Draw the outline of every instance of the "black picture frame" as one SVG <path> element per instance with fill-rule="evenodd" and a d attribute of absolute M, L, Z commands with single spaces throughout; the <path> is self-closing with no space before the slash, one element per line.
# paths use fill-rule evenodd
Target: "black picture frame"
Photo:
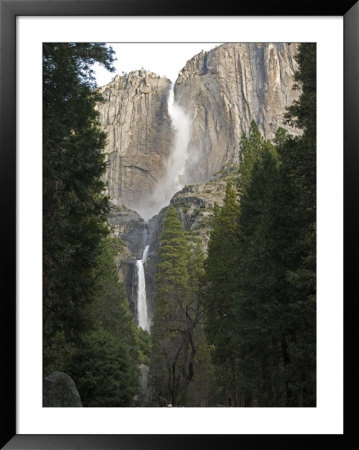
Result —
<path fill-rule="evenodd" d="M 244 449 L 258 448 L 265 449 L 291 448 L 308 449 L 324 445 L 326 449 L 350 448 L 357 416 L 348 412 L 354 404 L 355 387 L 357 383 L 358 335 L 356 323 L 357 295 L 348 295 L 352 292 L 356 293 L 358 269 L 354 257 L 358 239 L 357 198 L 359 166 L 359 154 L 357 147 L 359 135 L 359 2 L 352 0 L 337 2 L 308 1 L 292 2 L 285 1 L 247 0 L 236 2 L 225 0 L 218 2 L 199 2 L 184 0 L 178 3 L 161 0 L 0 0 L 0 144 L 1 228 L 1 253 L 4 264 L 1 273 L 2 298 L 1 303 L 1 361 L 2 365 L 1 404 L 3 415 L 1 422 L 1 449 L 155 449 L 228 448 L 237 446 Z M 344 172 L 344 282 L 346 298 L 344 303 L 345 337 L 345 384 L 344 399 L 345 407 L 344 434 L 338 435 L 133 435 L 16 435 L 16 198 L 16 16 L 140 16 L 340 16 L 344 18 Z"/>

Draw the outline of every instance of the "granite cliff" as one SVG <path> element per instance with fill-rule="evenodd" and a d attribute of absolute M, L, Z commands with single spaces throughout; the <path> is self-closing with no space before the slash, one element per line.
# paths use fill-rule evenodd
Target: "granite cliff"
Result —
<path fill-rule="evenodd" d="M 180 73 L 175 85 L 175 99 L 192 118 L 191 140 L 189 144 L 191 157 L 187 165 L 187 182 L 205 181 L 227 164 L 237 162 L 241 135 L 248 132 L 251 120 L 255 120 L 265 138 L 272 139 L 277 128 L 283 125 L 283 116 L 286 107 L 298 98 L 299 92 L 293 89 L 293 76 L 298 66 L 294 59 L 297 49 L 297 44 L 277 43 L 227 43 L 219 46 L 207 52 L 202 52 L 190 59 Z"/>
<path fill-rule="evenodd" d="M 114 204 L 119 205 L 125 204 L 128 208 L 135 208 L 149 196 L 158 180 L 162 176 L 165 162 L 169 155 L 172 137 L 171 124 L 167 109 L 167 98 L 171 83 L 168 79 L 160 77 L 153 73 L 143 70 L 138 70 L 122 76 L 117 75 L 111 83 L 99 89 L 104 99 L 103 103 L 98 104 L 99 118 L 101 125 L 107 136 L 107 143 L 105 150 L 108 162 L 108 168 L 105 177 L 108 187 L 108 193 Z"/>
<path fill-rule="evenodd" d="M 217 172 L 228 164 L 236 164 L 238 160 L 239 145 L 242 132 L 248 132 L 251 120 L 255 120 L 264 136 L 272 140 L 277 127 L 282 126 L 285 108 L 298 98 L 299 91 L 293 90 L 294 73 L 298 66 L 294 59 L 298 44 L 276 43 L 227 43 L 206 52 L 201 52 L 188 61 L 180 72 L 174 87 L 175 102 L 182 108 L 190 119 L 188 130 L 189 142 L 187 147 L 186 168 L 182 177 L 182 186 L 207 181 Z M 175 130 L 168 106 L 168 101 L 171 84 L 170 80 L 144 70 L 138 70 L 122 76 L 116 76 L 112 82 L 100 89 L 105 101 L 98 105 L 100 124 L 109 137 L 105 150 L 109 162 L 105 178 L 108 185 L 108 192 L 114 204 L 134 209 L 142 215 L 149 205 L 155 205 L 151 210 L 155 215 L 165 203 L 156 208 L 158 196 L 165 178 L 169 156 L 173 151 Z M 173 192 L 167 200 L 168 204 Z"/>

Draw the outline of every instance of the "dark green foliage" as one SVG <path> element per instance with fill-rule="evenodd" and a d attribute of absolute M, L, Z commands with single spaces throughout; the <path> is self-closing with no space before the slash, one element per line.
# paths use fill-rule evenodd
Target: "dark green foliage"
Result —
<path fill-rule="evenodd" d="M 135 345 L 135 335 L 137 331 L 129 306 L 125 290 L 122 284 L 118 280 L 117 268 L 114 261 L 121 247 L 121 242 L 116 238 L 108 238 L 101 240 L 101 252 L 97 258 L 94 270 L 94 276 L 97 281 L 97 288 L 94 301 L 88 308 L 90 322 L 95 322 L 100 326 L 117 338 L 126 341 L 132 340 L 131 345 Z"/>
<path fill-rule="evenodd" d="M 134 395 L 138 389 L 138 371 L 139 355 L 137 329 L 129 309 L 127 298 L 123 287 L 118 281 L 114 257 L 118 250 L 118 243 L 116 238 L 106 238 L 101 241 L 101 252 L 96 261 L 95 265 L 97 285 L 94 301 L 83 309 L 83 316 L 86 321 L 87 331 L 76 341 L 76 345 L 66 340 L 63 332 L 55 334 L 49 353 L 51 357 L 51 363 L 47 368 L 48 372 L 55 370 L 63 370 L 74 378 L 84 406 L 131 406 Z M 100 349 L 101 344 L 105 347 L 103 356 Z M 111 373 L 112 369 L 118 373 Z M 98 388 L 94 385 L 99 382 Z"/>
<path fill-rule="evenodd" d="M 115 263 L 115 257 L 119 252 L 122 243 L 116 238 L 104 238 L 101 243 L 101 252 L 96 262 L 96 277 L 98 284 L 94 302 L 89 305 L 87 309 L 88 315 L 88 322 L 89 328 L 92 323 L 94 328 L 101 328 L 110 333 L 113 337 L 126 344 L 132 359 L 134 367 L 138 362 L 138 331 L 132 315 L 130 311 L 127 296 L 123 284 L 118 281 L 117 269 Z"/>
<path fill-rule="evenodd" d="M 203 280 L 205 273 L 204 267 L 205 255 L 199 242 L 193 248 L 190 254 L 188 264 L 189 281 L 188 288 L 189 304 L 187 308 L 187 329 L 191 332 L 193 372 L 191 381 L 186 392 L 186 406 L 210 406 L 214 403 L 213 388 L 213 366 L 211 362 L 210 352 L 204 329 Z"/>
<path fill-rule="evenodd" d="M 292 125 L 302 128 L 303 135 L 291 138 L 282 128 L 278 130 L 273 144 L 264 140 L 253 121 L 248 137 L 242 135 L 238 184 L 241 204 L 236 203 L 235 196 L 227 193 L 224 207 L 215 211 L 206 267 L 206 288 L 205 295 L 207 335 L 212 346 L 212 357 L 215 365 L 218 399 L 225 404 L 235 404 L 247 406 L 315 406 L 316 398 L 316 152 L 316 48 L 314 44 L 301 44 L 298 55 L 299 71 L 295 76 L 302 89 L 301 97 L 288 111 L 286 118 Z"/>
<path fill-rule="evenodd" d="M 148 365 L 150 361 L 150 358 L 152 350 L 152 344 L 151 335 L 140 327 L 141 328 L 138 328 L 137 336 L 137 340 L 139 349 L 139 363 L 144 364 Z"/>
<path fill-rule="evenodd" d="M 305 136 L 312 144 L 315 143 L 316 135 L 316 43 L 305 43 L 299 45 L 299 51 L 296 57 L 299 66 L 299 70 L 295 73 L 295 80 L 298 82 L 296 87 L 300 86 L 302 90 L 300 98 L 289 107 L 286 116 L 287 121 L 298 128 L 305 130 Z"/>
<path fill-rule="evenodd" d="M 169 205 L 163 224 L 163 231 L 160 237 L 159 261 L 156 278 L 156 300 L 153 324 L 151 329 L 153 346 L 150 364 L 150 374 L 151 382 L 154 392 L 154 404 L 159 405 L 164 398 L 166 404 L 170 403 L 174 406 L 180 405 L 205 404 L 208 400 L 208 389 L 210 374 L 210 367 L 206 342 L 200 323 L 202 315 L 202 306 L 199 300 L 200 280 L 203 274 L 203 253 L 197 244 L 191 252 L 176 211 L 172 205 Z M 193 389 L 188 393 L 189 386 Z"/>
<path fill-rule="evenodd" d="M 138 387 L 138 353 L 137 330 L 129 310 L 128 303 L 123 286 L 119 283 L 114 258 L 123 249 L 120 241 L 108 238 L 107 216 L 109 211 L 108 199 L 103 193 L 105 187 L 101 179 L 105 169 L 105 160 L 102 151 L 106 136 L 99 128 L 95 104 L 102 99 L 96 92 L 91 66 L 96 61 L 112 71 L 113 52 L 103 44 L 63 43 L 59 44 L 44 44 L 43 49 L 43 261 L 44 371 L 45 375 L 54 370 L 63 370 L 74 378 L 84 406 L 130 406 Z"/>
<path fill-rule="evenodd" d="M 253 168 L 250 183 L 241 200 L 241 209 L 239 221 L 238 280 L 236 303 L 239 324 L 238 341 L 242 388 L 254 406 L 313 406 L 315 402 L 315 257 L 315 223 L 308 223 L 308 216 L 302 208 L 304 203 L 298 203 L 298 198 L 304 197 L 296 176 L 297 166 L 291 168 L 284 154 L 284 147 L 288 155 L 297 152 L 299 141 L 286 138 L 278 148 L 278 152 L 264 152 Z M 306 196 L 309 192 L 309 185 L 306 190 Z"/>
<path fill-rule="evenodd" d="M 151 362 L 151 375 L 157 398 L 161 396 L 167 399 L 168 403 L 177 405 L 179 392 L 184 390 L 185 380 L 182 375 L 187 369 L 184 353 L 188 348 L 188 344 L 183 327 L 186 317 L 186 307 L 188 303 L 188 294 L 187 287 L 189 278 L 187 269 L 189 250 L 183 230 L 175 209 L 170 204 L 163 222 L 163 230 L 160 237 L 159 262 L 157 269 L 156 282 L 156 302 L 152 330 L 153 350 Z"/>
<path fill-rule="evenodd" d="M 259 406 L 279 406 L 282 393 L 279 387 L 281 383 L 280 347 L 283 330 L 283 305 L 286 301 L 283 283 L 284 274 L 279 259 L 280 250 L 277 239 L 277 229 L 275 225 L 277 204 L 278 182 L 278 160 L 275 150 L 268 146 L 262 148 L 252 169 L 251 180 L 241 198 L 238 234 L 239 242 L 237 268 L 236 316 L 238 320 L 237 346 L 241 371 L 240 386 L 247 403 Z"/>
<path fill-rule="evenodd" d="M 234 314 L 233 294 L 236 278 L 234 268 L 236 253 L 232 250 L 236 249 L 237 235 L 237 219 L 239 212 L 239 208 L 235 192 L 229 180 L 226 190 L 223 208 L 216 207 L 214 211 L 213 228 L 211 232 L 208 250 L 208 256 L 205 262 L 206 277 L 204 290 L 206 314 L 206 328 L 208 341 L 213 347 L 212 356 L 216 371 L 216 379 L 220 395 L 219 401 L 223 404 L 238 405 L 240 400 L 236 383 L 238 367 L 238 362 L 234 345 L 236 322 Z"/>
<path fill-rule="evenodd" d="M 298 138 L 287 137 L 277 149 L 281 159 L 280 175 L 282 183 L 281 190 L 286 203 L 282 211 L 281 220 L 285 220 L 292 233 L 284 235 L 286 250 L 283 263 L 287 267 L 286 276 L 289 302 L 287 346 L 290 357 L 287 365 L 288 377 L 288 405 L 298 404 L 304 406 L 314 406 L 316 401 L 316 255 L 316 44 L 301 44 L 298 57 L 299 70 L 295 77 L 302 87 L 302 93 L 299 99 L 288 111 L 287 119 L 303 129 L 303 135 Z"/>
<path fill-rule="evenodd" d="M 116 266 L 114 261 L 121 245 L 117 238 L 106 238 L 101 241 L 101 252 L 96 261 L 96 279 L 98 283 L 94 301 L 86 307 L 88 330 L 94 329 L 91 335 L 87 334 L 79 343 L 77 350 L 70 363 L 70 373 L 78 374 L 82 380 L 81 385 L 78 389 L 82 399 L 82 390 L 85 389 L 85 396 L 87 400 L 87 406 L 111 406 L 118 401 L 118 406 L 131 406 L 134 395 L 139 387 L 138 380 L 139 376 L 138 367 L 139 362 L 138 333 L 133 317 L 130 312 L 127 298 L 123 285 L 119 283 Z M 117 374 L 111 374 L 109 370 L 102 372 L 102 384 L 112 384 L 114 399 L 106 403 L 106 398 L 98 405 L 98 389 L 86 391 L 86 374 L 91 370 L 86 367 L 76 367 L 78 363 L 86 364 L 81 352 L 91 351 L 89 344 L 100 345 L 100 339 L 109 344 L 108 355 L 108 364 L 111 365 L 110 356 L 112 351 L 118 348 L 120 352 L 115 358 L 114 364 L 118 364 Z M 97 371 L 101 366 L 97 359 L 98 355 L 95 348 L 93 355 L 89 353 L 88 358 L 92 357 L 94 367 L 90 376 L 97 379 Z M 120 397 L 116 400 L 116 391 Z M 108 395 L 106 390 L 105 397 Z"/>
<path fill-rule="evenodd" d="M 263 137 L 260 133 L 256 122 L 252 120 L 248 136 L 243 133 L 241 137 L 239 160 L 238 190 L 239 194 L 243 194 L 246 190 L 251 182 L 252 171 L 254 166 L 264 149 L 265 145 L 271 145 L 269 141 L 265 141 Z"/>
<path fill-rule="evenodd" d="M 68 373 L 74 380 L 77 388 L 80 394 L 83 406 L 94 407 L 112 407 L 131 406 L 135 394 L 138 388 L 137 380 L 139 375 L 131 363 L 131 357 L 126 345 L 104 330 L 98 330 L 83 337 L 79 349 L 75 352 L 70 361 Z"/>
<path fill-rule="evenodd" d="M 43 368 L 44 376 L 47 376 L 54 371 L 59 371 L 66 372 L 68 368 L 68 362 L 72 356 L 76 348 L 73 342 L 67 340 L 63 331 L 59 330 L 54 333 L 51 340 L 51 344 L 46 350 L 46 360 L 44 360 Z"/>
<path fill-rule="evenodd" d="M 252 167 L 250 181 L 241 198 L 241 210 L 239 218 L 239 229 L 237 313 L 239 324 L 238 345 L 242 368 L 243 389 L 254 405 L 261 406 L 315 406 L 315 376 L 316 305 L 315 298 L 316 268 L 315 264 L 316 234 L 315 200 L 316 190 L 316 143 L 315 138 L 316 101 L 315 44 L 301 44 L 298 59 L 300 71 L 296 75 L 296 80 L 300 82 L 303 92 L 299 99 L 288 111 L 287 118 L 294 125 L 303 128 L 303 135 L 296 138 L 288 136 L 282 129 L 278 130 L 275 141 L 277 151 L 263 151 Z"/>
<path fill-rule="evenodd" d="M 90 66 L 95 60 L 111 70 L 112 54 L 103 44 L 86 44 L 62 43 L 60 44 L 44 44 L 43 49 L 43 285 L 44 315 L 44 354 L 46 366 L 47 350 L 56 331 L 62 329 L 68 339 L 76 340 L 86 326 L 82 314 L 82 307 L 93 299 L 96 288 L 96 280 L 91 274 L 100 250 L 100 241 L 107 233 L 106 217 L 109 203 L 103 193 L 104 186 L 100 178 L 105 169 L 104 157 L 101 151 L 105 142 L 105 134 L 99 130 L 96 118 L 95 103 L 100 98 L 91 88 L 95 87 Z"/>

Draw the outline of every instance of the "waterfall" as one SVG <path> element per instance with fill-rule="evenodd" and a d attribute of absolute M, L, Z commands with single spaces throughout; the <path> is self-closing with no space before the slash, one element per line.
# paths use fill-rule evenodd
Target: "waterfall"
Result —
<path fill-rule="evenodd" d="M 143 251 L 142 259 L 136 261 L 137 275 L 137 316 L 138 326 L 145 330 L 149 332 L 150 330 L 150 321 L 148 315 L 147 303 L 146 294 L 146 288 L 144 268 L 144 262 L 146 261 L 149 248 L 148 244 Z"/>
<path fill-rule="evenodd" d="M 158 180 L 158 182 L 150 196 L 146 198 L 146 202 L 138 206 L 138 210 L 142 216 L 146 220 L 158 213 L 159 210 L 168 204 L 174 194 L 183 188 L 186 182 L 186 163 L 189 158 L 188 146 L 191 135 L 191 122 L 190 118 L 179 104 L 177 104 L 174 98 L 174 86 L 172 83 L 169 93 L 167 107 L 171 120 L 173 132 L 173 141 L 171 147 L 171 152 L 166 162 L 165 173 L 163 177 Z"/>
<path fill-rule="evenodd" d="M 184 186 L 184 179 L 186 164 L 188 157 L 188 146 L 190 138 L 190 130 L 191 126 L 190 119 L 179 105 L 175 102 L 174 95 L 174 87 L 172 83 L 169 94 L 168 105 L 168 110 L 175 133 L 173 147 L 172 151 L 167 162 L 167 171 L 165 179 L 165 185 L 170 197 Z"/>

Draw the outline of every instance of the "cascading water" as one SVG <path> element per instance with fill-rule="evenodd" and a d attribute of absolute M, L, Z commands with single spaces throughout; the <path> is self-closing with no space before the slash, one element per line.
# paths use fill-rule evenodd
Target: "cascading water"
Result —
<path fill-rule="evenodd" d="M 190 138 L 190 128 L 191 124 L 189 118 L 181 107 L 175 102 L 174 95 L 174 85 L 172 84 L 169 94 L 168 105 L 168 111 L 172 121 L 172 125 L 174 129 L 175 133 L 173 149 L 167 163 L 167 173 L 165 179 L 167 183 L 167 192 L 170 197 L 183 187 L 186 162 L 188 158 L 188 146 Z"/>
<path fill-rule="evenodd" d="M 191 122 L 190 118 L 185 112 L 180 105 L 176 103 L 174 96 L 174 85 L 172 84 L 169 92 L 167 108 L 171 120 L 174 133 L 171 152 L 166 163 L 166 169 L 165 174 L 158 182 L 150 197 L 146 198 L 146 204 L 139 205 L 138 210 L 142 216 L 146 220 L 158 213 L 160 209 L 167 205 L 174 194 L 183 188 L 186 182 L 185 175 L 186 163 L 189 157 L 188 146 L 191 135 Z"/>
<path fill-rule="evenodd" d="M 137 316 L 138 326 L 145 330 L 149 332 L 150 330 L 150 322 L 148 314 L 147 302 L 146 295 L 146 289 L 144 267 L 144 262 L 146 261 L 149 248 L 148 244 L 143 251 L 142 259 L 136 261 L 137 275 Z"/>
<path fill-rule="evenodd" d="M 191 135 L 191 121 L 180 105 L 177 104 L 174 97 L 174 85 L 172 84 L 169 91 L 168 102 L 168 112 L 171 119 L 173 131 L 173 142 L 171 148 L 171 153 L 166 163 L 166 170 L 165 174 L 158 182 L 150 197 L 146 197 L 146 203 L 138 206 L 138 210 L 143 218 L 147 220 L 159 212 L 161 208 L 168 205 L 173 195 L 177 192 L 182 189 L 186 181 L 185 175 L 186 163 L 188 159 L 188 146 Z M 150 330 L 151 321 L 148 315 L 144 269 L 144 263 L 146 260 L 149 246 L 147 245 L 144 250 L 142 259 L 136 261 L 137 275 L 137 322 L 139 327 L 149 332 Z"/>

